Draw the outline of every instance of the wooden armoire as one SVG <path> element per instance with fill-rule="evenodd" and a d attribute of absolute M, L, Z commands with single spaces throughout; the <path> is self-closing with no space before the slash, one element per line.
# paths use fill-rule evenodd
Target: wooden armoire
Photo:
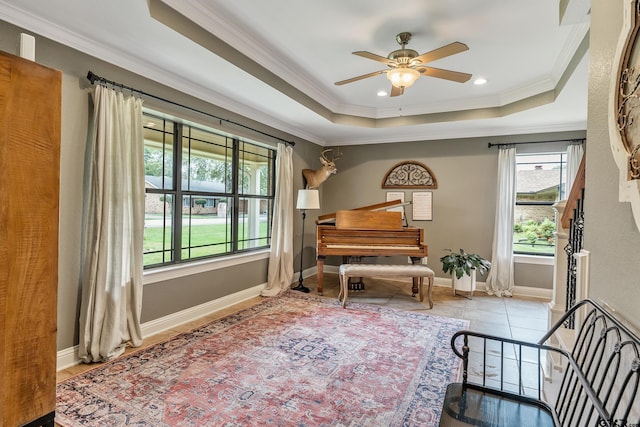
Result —
<path fill-rule="evenodd" d="M 28 60 L 0 51 L 0 427 L 54 425 L 56 390 L 56 345 L 57 311 L 59 185 L 61 108 L 61 73 Z"/>

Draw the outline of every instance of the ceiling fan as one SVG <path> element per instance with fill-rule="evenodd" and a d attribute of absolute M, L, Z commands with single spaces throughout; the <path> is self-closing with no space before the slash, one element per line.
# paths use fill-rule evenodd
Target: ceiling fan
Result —
<path fill-rule="evenodd" d="M 405 48 L 413 34 L 403 31 L 396 36 L 396 41 L 401 45 L 401 49 L 393 51 L 385 57 L 365 51 L 357 51 L 352 54 L 384 63 L 389 66 L 389 70 L 381 70 L 344 80 L 335 82 L 336 85 L 342 85 L 385 73 L 392 84 L 390 97 L 402 95 L 405 88 L 409 87 L 422 75 L 463 83 L 471 78 L 471 74 L 425 66 L 427 63 L 468 50 L 468 46 L 464 43 L 454 42 L 421 55 L 415 50 Z"/>

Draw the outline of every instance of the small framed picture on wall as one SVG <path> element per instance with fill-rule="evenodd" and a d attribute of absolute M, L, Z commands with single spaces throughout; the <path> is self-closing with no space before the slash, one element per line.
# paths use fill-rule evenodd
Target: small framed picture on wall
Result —
<path fill-rule="evenodd" d="M 414 221 L 433 221 L 432 202 L 432 191 L 422 191 L 420 192 L 412 192 L 413 218 Z"/>

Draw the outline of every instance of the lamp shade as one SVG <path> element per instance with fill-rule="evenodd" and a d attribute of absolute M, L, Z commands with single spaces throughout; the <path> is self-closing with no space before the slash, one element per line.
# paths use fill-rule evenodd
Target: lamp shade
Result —
<path fill-rule="evenodd" d="M 319 195 L 319 191 L 316 189 L 312 189 L 308 190 L 304 189 L 300 189 L 298 192 L 297 202 L 296 209 L 302 210 L 309 209 L 320 209 Z"/>
<path fill-rule="evenodd" d="M 412 68 L 402 67 L 398 67 L 387 72 L 387 77 L 391 82 L 393 86 L 400 88 L 408 88 L 420 77 L 420 73 L 416 70 Z"/>

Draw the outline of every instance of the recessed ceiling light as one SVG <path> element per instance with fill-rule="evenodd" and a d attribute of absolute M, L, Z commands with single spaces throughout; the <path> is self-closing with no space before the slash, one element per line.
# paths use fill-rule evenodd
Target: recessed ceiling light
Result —
<path fill-rule="evenodd" d="M 487 83 L 487 79 L 482 77 L 478 77 L 480 78 L 475 79 L 473 83 L 475 84 L 473 85 L 483 85 Z"/>
<path fill-rule="evenodd" d="M 377 96 L 382 97 L 389 95 L 387 94 L 389 93 L 384 90 L 381 90 L 377 92 Z"/>

